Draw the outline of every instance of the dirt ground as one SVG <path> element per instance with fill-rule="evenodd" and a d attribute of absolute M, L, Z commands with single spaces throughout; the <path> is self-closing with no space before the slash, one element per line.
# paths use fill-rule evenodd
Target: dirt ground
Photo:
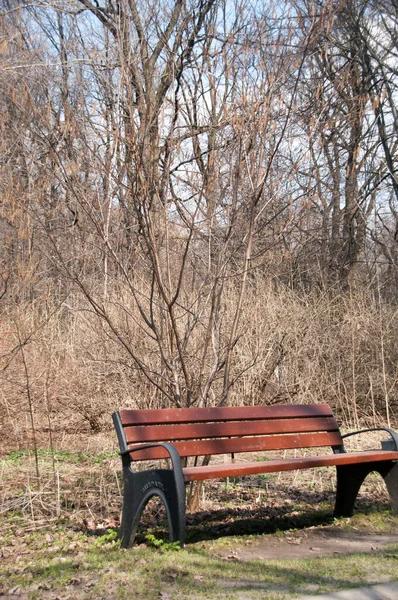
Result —
<path fill-rule="evenodd" d="M 283 535 L 272 535 L 263 540 L 259 538 L 249 546 L 239 547 L 232 551 L 225 554 L 221 553 L 220 557 L 234 560 L 245 561 L 253 560 L 300 559 L 316 556 L 324 556 L 340 554 L 350 554 L 355 552 L 368 553 L 376 552 L 386 546 L 398 543 L 398 533 L 383 533 L 377 534 L 364 531 L 346 531 L 328 527 L 319 527 L 321 528 L 308 529 L 297 532 L 287 532 Z"/>

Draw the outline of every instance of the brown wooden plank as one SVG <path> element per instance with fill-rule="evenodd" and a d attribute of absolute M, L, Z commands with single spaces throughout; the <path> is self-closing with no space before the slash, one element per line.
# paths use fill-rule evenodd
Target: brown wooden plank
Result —
<path fill-rule="evenodd" d="M 264 406 L 243 406 L 221 407 L 194 408 L 141 410 L 120 410 L 120 415 L 123 426 L 136 425 L 140 424 L 145 425 L 150 425 L 186 423 L 216 421 L 273 419 L 288 418 L 296 418 L 328 416 L 334 416 L 328 404 L 312 404 L 310 405 L 286 405 Z"/>
<path fill-rule="evenodd" d="M 255 452 L 269 450 L 273 450 L 330 446 L 337 446 L 341 444 L 341 437 L 340 433 L 335 431 L 327 433 L 304 433 L 268 436 L 263 436 L 243 438 L 227 438 L 211 440 L 197 440 L 173 443 L 182 457 L 189 456 L 197 456 L 219 454 L 226 454 L 242 452 Z M 154 447 L 150 449 L 135 452 L 131 455 L 134 460 L 146 460 L 169 457 L 167 453 L 163 448 Z"/>
<path fill-rule="evenodd" d="M 331 466 L 393 460 L 398 460 L 398 452 L 386 451 L 366 451 L 354 453 L 325 455 L 318 456 L 304 457 L 256 462 L 222 464 L 218 465 L 211 465 L 203 467 L 188 467 L 183 469 L 185 481 L 191 481 L 222 478 L 264 473 L 268 473 L 303 469 L 324 466 Z"/>
<path fill-rule="evenodd" d="M 159 441 L 172 441 L 193 439 L 214 438 L 233 436 L 245 436 L 271 434 L 331 431 L 338 431 L 338 427 L 334 417 L 311 417 L 299 419 L 282 419 L 255 421 L 238 421 L 167 425 L 126 427 L 124 430 L 126 438 L 128 444 Z"/>

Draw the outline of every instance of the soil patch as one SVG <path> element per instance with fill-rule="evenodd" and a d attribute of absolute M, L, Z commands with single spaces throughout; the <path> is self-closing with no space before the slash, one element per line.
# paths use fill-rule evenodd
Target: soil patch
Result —
<path fill-rule="evenodd" d="M 298 532 L 285 532 L 281 535 L 269 535 L 255 539 L 250 546 L 236 547 L 233 552 L 220 553 L 219 556 L 227 559 L 245 561 L 270 559 L 274 560 L 299 559 L 310 557 L 357 553 L 376 553 L 385 547 L 398 543 L 398 533 L 369 533 L 365 531 L 348 531 L 325 527 L 319 530 L 305 530 Z"/>

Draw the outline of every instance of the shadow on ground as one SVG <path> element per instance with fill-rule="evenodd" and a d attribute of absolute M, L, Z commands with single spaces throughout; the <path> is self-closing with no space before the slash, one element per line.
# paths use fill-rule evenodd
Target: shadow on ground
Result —
<path fill-rule="evenodd" d="M 260 505 L 251 505 L 234 506 L 202 511 L 187 515 L 187 521 L 186 544 L 190 544 L 215 540 L 221 538 L 230 538 L 242 536 L 260 536 L 265 534 L 272 535 L 293 530 L 306 533 L 311 528 L 320 528 L 324 530 L 334 524 L 333 505 L 330 494 L 316 492 L 292 493 L 289 499 L 288 490 L 284 490 L 280 499 L 271 497 Z M 135 542 L 137 544 L 146 543 L 146 536 L 151 535 L 164 541 L 168 541 L 168 529 L 165 509 L 160 500 L 154 498 L 151 504 L 143 514 Z M 389 502 L 360 499 L 357 506 L 357 512 L 364 514 L 381 512 L 389 509 Z M 102 528 L 89 530 L 85 528 L 86 532 L 95 535 L 102 535 L 108 531 Z M 337 529 L 333 526 L 330 531 Z"/>

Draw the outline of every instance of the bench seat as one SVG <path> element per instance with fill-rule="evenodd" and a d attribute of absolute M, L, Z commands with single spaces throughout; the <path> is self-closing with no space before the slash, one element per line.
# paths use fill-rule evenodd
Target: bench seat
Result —
<path fill-rule="evenodd" d="M 366 463 L 371 463 L 383 461 L 398 461 L 398 452 L 390 451 L 365 451 L 349 453 L 300 457 L 262 461 L 209 465 L 205 466 L 187 467 L 183 468 L 184 480 L 187 482 L 200 480 L 204 480 L 279 472 L 312 468 Z"/>

